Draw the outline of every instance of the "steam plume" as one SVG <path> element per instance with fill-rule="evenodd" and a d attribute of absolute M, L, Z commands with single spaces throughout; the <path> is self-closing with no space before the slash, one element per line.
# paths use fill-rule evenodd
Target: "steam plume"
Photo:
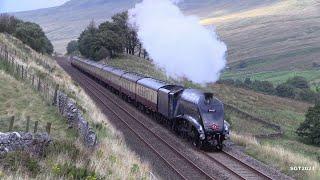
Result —
<path fill-rule="evenodd" d="M 207 28 L 204 27 L 199 24 L 199 18 L 192 16 L 184 16 L 176 4 L 182 0 L 144 0 L 140 3 L 136 4 L 135 8 L 129 11 L 129 23 L 138 28 L 138 37 L 143 44 L 150 56 L 158 66 L 165 69 L 168 75 L 175 78 L 180 77 L 185 77 L 195 82 L 202 84 L 212 82 L 216 82 L 219 78 L 221 70 L 224 68 L 226 63 L 225 56 L 227 49 L 226 45 L 218 39 L 213 27 Z"/>

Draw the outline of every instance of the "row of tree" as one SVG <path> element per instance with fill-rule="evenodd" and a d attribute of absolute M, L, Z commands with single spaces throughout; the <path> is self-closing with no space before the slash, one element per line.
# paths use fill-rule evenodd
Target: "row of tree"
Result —
<path fill-rule="evenodd" d="M 141 56 L 147 59 L 147 54 L 145 50 L 142 49 L 142 46 L 138 39 L 136 30 L 128 25 L 128 15 L 127 11 L 122 13 L 119 13 L 113 16 L 111 21 L 107 21 L 101 24 L 97 28 L 93 20 L 89 25 L 80 35 L 77 41 L 72 41 L 68 44 L 67 49 L 67 54 L 73 54 L 78 51 L 84 56 L 91 59 L 96 60 L 100 60 L 106 58 L 113 58 L 119 55 L 124 53 Z"/>
<path fill-rule="evenodd" d="M 308 82 L 304 77 L 296 76 L 294 77 L 289 79 L 285 82 L 276 86 L 274 86 L 272 82 L 266 81 L 262 81 L 256 80 L 252 81 L 250 78 L 247 78 L 243 81 L 239 80 L 227 79 L 219 81 L 219 83 L 222 83 L 230 85 L 237 87 L 253 90 L 257 92 L 262 92 L 266 94 L 275 95 L 282 97 L 290 98 L 298 100 L 305 101 L 313 103 L 320 100 L 320 92 L 318 91 L 319 92 L 312 91 Z"/>
<path fill-rule="evenodd" d="M 12 35 L 19 39 L 24 43 L 29 46 L 36 51 L 42 53 L 52 54 L 54 50 L 52 45 L 50 41 L 46 36 L 42 29 L 38 24 L 29 22 L 25 22 L 13 16 L 6 14 L 0 14 L 0 32 L 3 33 L 7 33 Z"/>

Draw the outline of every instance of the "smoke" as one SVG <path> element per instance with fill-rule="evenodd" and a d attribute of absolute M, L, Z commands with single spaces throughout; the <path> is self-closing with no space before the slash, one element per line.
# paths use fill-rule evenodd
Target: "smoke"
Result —
<path fill-rule="evenodd" d="M 182 0 L 144 0 L 133 8 L 129 12 L 129 23 L 138 29 L 138 36 L 144 47 L 158 66 L 165 69 L 167 74 L 168 75 L 175 78 L 186 77 L 194 82 L 204 84 L 204 83 L 215 82 L 219 79 L 220 73 L 224 68 L 226 64 L 225 56 L 227 49 L 226 45 L 218 39 L 213 27 L 206 28 L 199 24 L 199 19 L 194 16 L 185 16 L 176 5 Z"/>

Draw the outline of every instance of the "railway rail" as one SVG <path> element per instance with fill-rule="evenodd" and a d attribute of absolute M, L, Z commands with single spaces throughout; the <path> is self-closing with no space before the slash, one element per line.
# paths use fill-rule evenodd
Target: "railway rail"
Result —
<path fill-rule="evenodd" d="M 152 131 L 133 113 L 124 108 L 121 104 L 112 98 L 110 98 L 110 92 L 105 91 L 105 88 L 98 83 L 76 69 L 66 62 L 58 62 L 71 76 L 77 82 L 102 106 L 104 112 L 110 112 L 128 128 L 131 132 L 137 136 L 140 141 L 148 147 L 174 171 L 182 179 L 215 179 L 215 177 L 207 172 L 192 161 L 182 152 L 168 142 L 162 137 Z M 238 179 L 273 179 L 245 163 L 226 151 L 219 153 L 212 153 L 202 152 L 206 157 L 220 166 L 230 173 L 231 177 Z M 154 143 L 159 142 L 161 143 Z"/>
<path fill-rule="evenodd" d="M 102 106 L 113 114 L 114 114 L 116 118 L 122 122 L 147 146 L 155 153 L 171 168 L 177 173 L 180 178 L 185 179 L 215 179 L 214 177 L 202 169 L 196 164 L 191 160 L 187 158 L 183 152 L 181 152 L 168 142 L 157 134 L 152 131 L 139 120 L 131 113 L 127 110 L 121 106 L 104 91 L 101 88 L 99 84 L 93 81 L 87 76 L 79 72 L 72 67 L 64 64 L 60 64 L 74 79 L 86 89 L 91 96 L 98 101 Z M 122 113 L 116 111 L 115 109 L 121 110 Z M 136 130 L 139 129 L 139 132 Z"/>
<path fill-rule="evenodd" d="M 274 179 L 264 173 L 254 168 L 241 160 L 228 152 L 224 150 L 220 153 L 211 153 L 203 152 L 204 155 L 209 159 L 217 163 L 223 167 L 232 174 L 238 177 L 239 179 L 250 180 L 264 179 L 265 180 L 270 180 Z"/>

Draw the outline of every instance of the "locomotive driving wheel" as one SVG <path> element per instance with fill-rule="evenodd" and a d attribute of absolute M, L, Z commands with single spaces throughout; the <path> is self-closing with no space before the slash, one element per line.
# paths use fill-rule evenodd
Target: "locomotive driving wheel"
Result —
<path fill-rule="evenodd" d="M 195 128 L 193 128 L 192 127 L 191 136 L 192 145 L 199 149 L 202 148 L 202 141 L 200 140 L 200 136 L 198 132 Z"/>

